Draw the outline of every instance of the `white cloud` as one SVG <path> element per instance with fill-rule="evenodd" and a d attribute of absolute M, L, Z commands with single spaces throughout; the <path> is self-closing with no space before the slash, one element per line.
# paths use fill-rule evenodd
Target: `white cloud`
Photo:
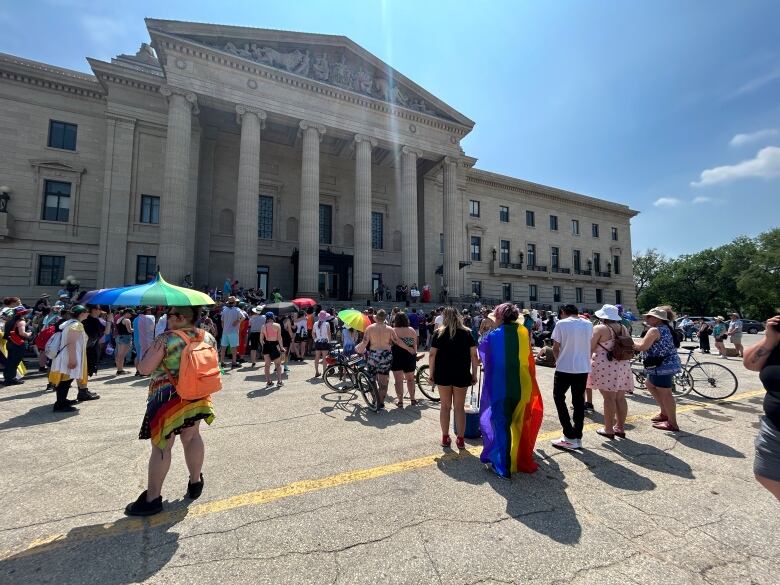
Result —
<path fill-rule="evenodd" d="M 692 203 L 695 204 L 701 204 L 714 203 L 715 201 L 713 198 L 704 196 L 698 196 L 693 199 Z"/>
<path fill-rule="evenodd" d="M 676 207 L 683 203 L 680 199 L 672 197 L 660 197 L 652 204 L 657 207 Z"/>
<path fill-rule="evenodd" d="M 780 147 L 769 146 L 760 150 L 754 158 L 742 161 L 733 165 L 725 165 L 702 171 L 699 180 L 691 183 L 692 186 L 697 187 L 707 186 L 740 179 L 751 178 L 759 178 L 768 179 L 780 176 Z"/>
<path fill-rule="evenodd" d="M 731 140 L 729 144 L 736 147 L 742 146 L 747 144 L 764 140 L 776 136 L 780 133 L 777 129 L 763 129 L 758 131 L 750 133 L 741 133 L 734 136 Z"/>

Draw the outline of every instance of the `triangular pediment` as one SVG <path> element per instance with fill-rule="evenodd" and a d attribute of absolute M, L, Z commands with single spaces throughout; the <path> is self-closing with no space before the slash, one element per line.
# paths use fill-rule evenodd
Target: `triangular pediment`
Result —
<path fill-rule="evenodd" d="M 147 19 L 150 34 L 157 31 L 268 67 L 379 100 L 423 114 L 445 119 L 472 128 L 475 123 L 452 108 L 346 37 L 230 26 Z"/>

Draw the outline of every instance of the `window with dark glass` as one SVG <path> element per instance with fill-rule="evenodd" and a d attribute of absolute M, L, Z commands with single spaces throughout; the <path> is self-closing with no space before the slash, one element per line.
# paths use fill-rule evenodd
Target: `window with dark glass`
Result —
<path fill-rule="evenodd" d="M 506 206 L 500 206 L 500 221 L 506 223 L 510 222 L 509 221 L 509 208 Z"/>
<path fill-rule="evenodd" d="M 471 261 L 481 261 L 481 236 L 471 236 Z"/>
<path fill-rule="evenodd" d="M 476 280 L 472 282 L 472 293 L 477 295 L 477 297 L 481 297 L 482 295 L 482 281 Z"/>
<path fill-rule="evenodd" d="M 44 183 L 44 206 L 42 219 L 48 221 L 68 222 L 69 218 L 71 187 L 71 183 L 47 180 Z"/>
<path fill-rule="evenodd" d="M 511 283 L 503 283 L 502 286 L 502 300 L 505 301 L 511 301 L 512 291 L 511 287 Z"/>
<path fill-rule="evenodd" d="M 535 227 L 535 213 L 534 211 L 526 210 L 526 225 L 530 227 Z"/>
<path fill-rule="evenodd" d="M 506 240 L 500 240 L 500 252 L 499 259 L 500 263 L 504 263 L 506 264 L 510 263 L 511 259 L 510 246 L 510 241 Z"/>
<path fill-rule="evenodd" d="M 561 302 L 561 287 L 559 286 L 553 286 L 553 301 L 556 302 Z"/>
<path fill-rule="evenodd" d="M 612 269 L 614 274 L 619 275 L 620 273 L 620 256 L 614 254 L 613 259 L 613 264 Z"/>
<path fill-rule="evenodd" d="M 325 204 L 319 204 L 319 244 L 332 244 L 332 206 Z"/>
<path fill-rule="evenodd" d="M 469 213 L 471 217 L 480 217 L 480 202 L 475 200 L 469 200 Z"/>
<path fill-rule="evenodd" d="M 598 273 L 601 272 L 600 255 L 600 253 L 594 253 L 593 256 L 593 269 L 594 273 Z"/>
<path fill-rule="evenodd" d="M 37 282 L 37 286 L 59 286 L 60 281 L 64 278 L 65 256 L 59 256 L 39 255 Z"/>
<path fill-rule="evenodd" d="M 139 255 L 137 256 L 136 277 L 136 284 L 144 284 L 155 278 L 156 274 L 156 256 Z"/>
<path fill-rule="evenodd" d="M 622 304 L 622 291 L 620 290 L 615 290 L 615 305 Z"/>
<path fill-rule="evenodd" d="M 529 300 L 532 301 L 537 301 L 538 299 L 538 288 L 536 284 L 529 284 Z"/>
<path fill-rule="evenodd" d="M 616 227 L 612 227 L 611 230 L 611 239 L 614 241 L 618 241 L 618 228 Z"/>
<path fill-rule="evenodd" d="M 153 224 L 159 224 L 160 200 L 159 196 L 142 195 L 141 200 L 140 223 Z"/>
<path fill-rule="evenodd" d="M 536 244 L 528 244 L 527 249 L 526 262 L 528 267 L 532 267 L 536 266 Z"/>
<path fill-rule="evenodd" d="M 383 214 L 380 212 L 372 212 L 371 220 L 372 222 L 372 249 L 383 249 Z"/>
<path fill-rule="evenodd" d="M 272 196 L 260 195 L 258 203 L 258 237 L 262 239 L 273 239 L 273 225 L 274 199 Z"/>
<path fill-rule="evenodd" d="M 580 250 L 573 250 L 573 268 L 575 272 L 575 273 L 581 271 L 581 254 Z"/>
<path fill-rule="evenodd" d="M 559 269 L 559 260 L 560 252 L 558 247 L 551 247 L 551 262 L 552 270 L 554 271 Z"/>
<path fill-rule="evenodd" d="M 596 290 L 595 288 L 596 299 L 596 303 L 603 303 L 603 290 L 599 288 L 597 288 Z"/>
<path fill-rule="evenodd" d="M 48 142 L 48 146 L 54 148 L 70 150 L 76 150 L 77 125 L 60 121 L 50 120 Z"/>
<path fill-rule="evenodd" d="M 261 291 L 263 298 L 267 298 L 268 293 L 269 291 L 268 287 L 269 277 L 269 266 L 259 265 L 257 267 L 257 287 L 258 291 Z"/>
<path fill-rule="evenodd" d="M 575 290 L 575 302 L 578 303 L 582 303 L 583 297 L 583 289 L 580 287 L 576 287 Z"/>
<path fill-rule="evenodd" d="M 550 230 L 553 231 L 557 231 L 558 229 L 558 216 L 556 215 L 550 215 L 549 218 L 549 222 Z"/>
<path fill-rule="evenodd" d="M 592 226 L 592 237 L 597 238 L 599 237 L 599 224 L 593 223 Z"/>
<path fill-rule="evenodd" d="M 580 227 L 579 220 L 573 219 L 572 222 L 572 234 L 575 235 L 579 235 L 580 233 Z"/>

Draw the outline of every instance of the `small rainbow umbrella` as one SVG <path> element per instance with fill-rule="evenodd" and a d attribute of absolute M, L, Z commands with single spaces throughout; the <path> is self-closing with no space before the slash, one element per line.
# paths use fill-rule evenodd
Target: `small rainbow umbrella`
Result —
<path fill-rule="evenodd" d="M 147 284 L 116 288 L 102 289 L 88 292 L 82 300 L 82 304 L 124 306 L 194 306 L 213 305 L 214 301 L 208 295 L 192 289 L 176 286 L 169 283 L 158 272 L 155 278 Z"/>
<path fill-rule="evenodd" d="M 339 312 L 338 317 L 347 327 L 362 332 L 372 323 L 368 316 L 354 309 L 347 309 Z"/>

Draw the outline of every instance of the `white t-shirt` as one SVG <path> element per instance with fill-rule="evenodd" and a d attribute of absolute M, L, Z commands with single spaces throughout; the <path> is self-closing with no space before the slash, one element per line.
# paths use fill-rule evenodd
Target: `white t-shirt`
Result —
<path fill-rule="evenodd" d="M 313 326 L 313 336 L 316 341 L 330 341 L 330 325 L 325 321 L 316 321 Z"/>
<path fill-rule="evenodd" d="M 231 307 L 227 306 L 222 309 L 221 317 L 223 330 L 223 334 L 237 334 L 239 330 L 240 320 L 243 312 L 237 307 Z"/>
<path fill-rule="evenodd" d="M 443 315 L 440 314 L 435 317 L 434 322 L 435 327 L 438 328 L 442 326 L 443 324 Z"/>
<path fill-rule="evenodd" d="M 256 333 L 260 332 L 262 328 L 266 323 L 266 319 L 265 315 L 253 314 L 249 319 L 249 327 L 250 332 Z"/>
<path fill-rule="evenodd" d="M 593 326 L 590 322 L 575 316 L 571 316 L 559 321 L 552 333 L 552 339 L 560 344 L 560 353 L 556 362 L 556 371 L 576 374 L 589 373 L 591 369 L 591 340 L 593 332 Z"/>

